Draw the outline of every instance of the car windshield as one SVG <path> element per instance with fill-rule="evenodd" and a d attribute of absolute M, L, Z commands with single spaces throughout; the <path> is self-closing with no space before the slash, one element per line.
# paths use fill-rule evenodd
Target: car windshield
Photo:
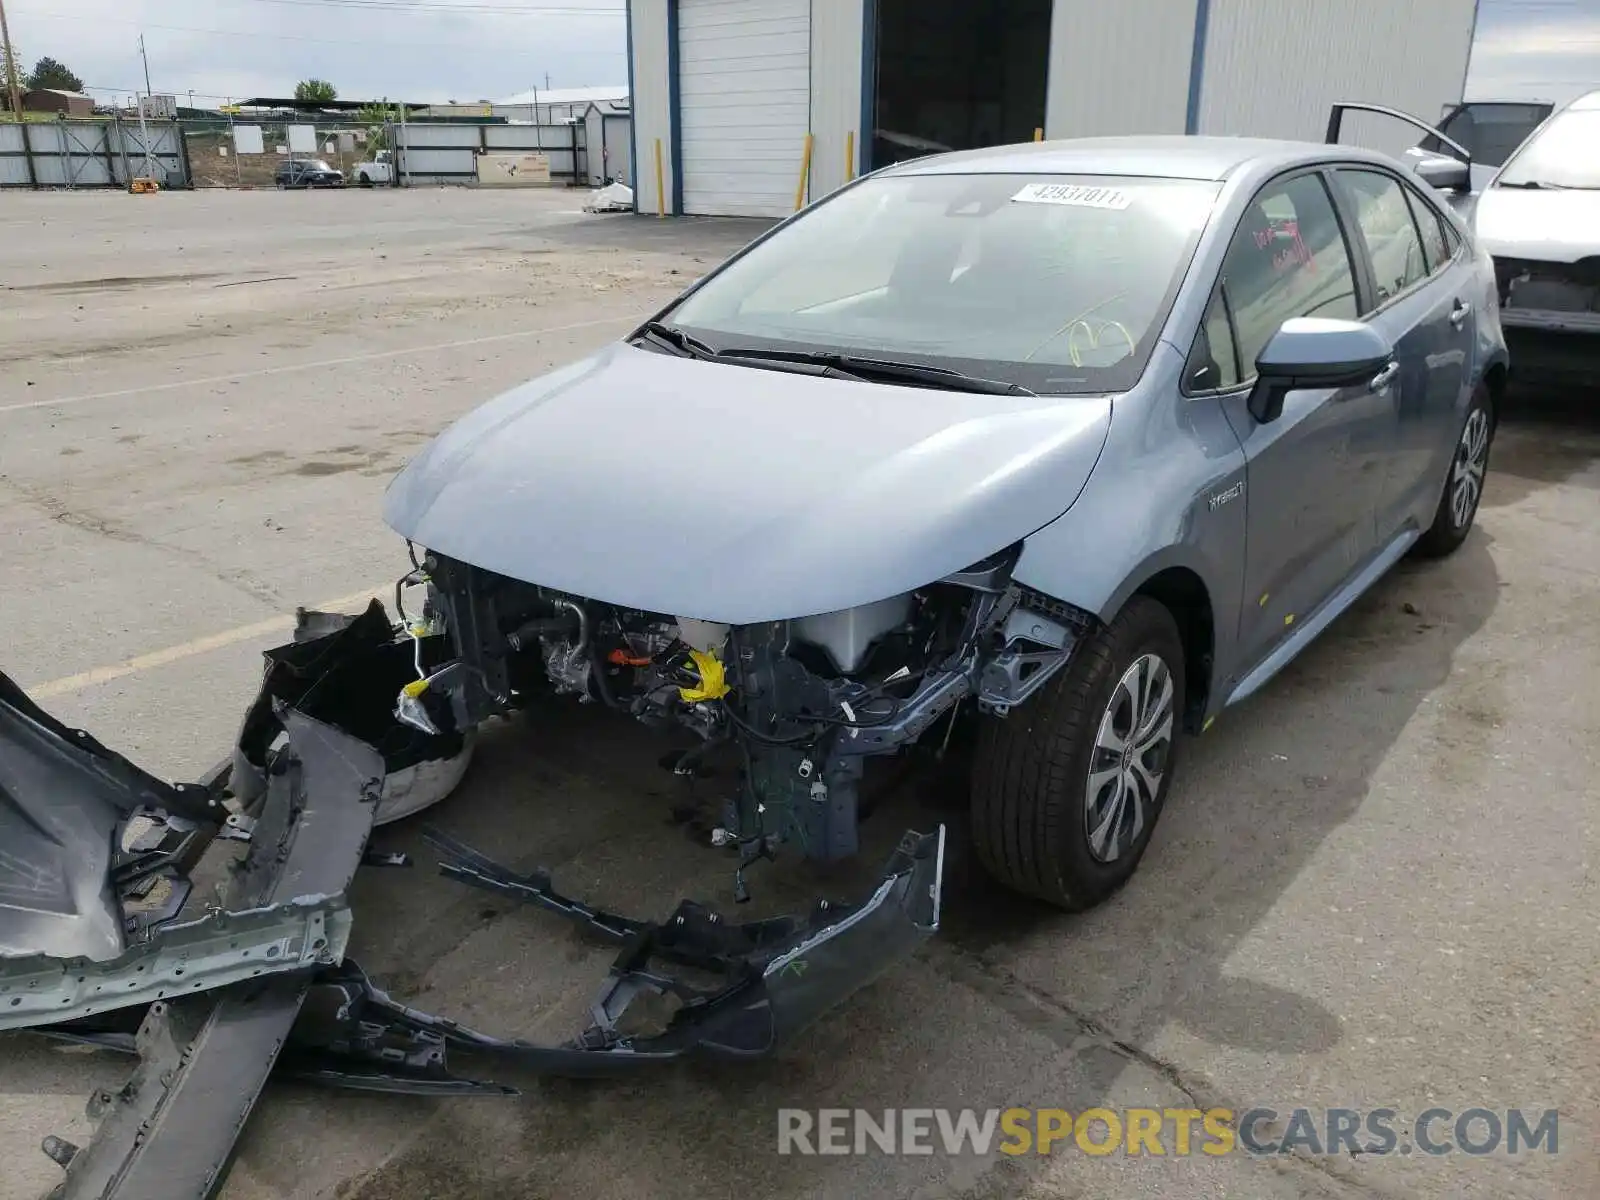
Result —
<path fill-rule="evenodd" d="M 1567 110 L 1552 118 L 1508 163 L 1499 178 L 1499 185 L 1523 187 L 1534 185 L 1556 188 L 1600 189 L 1600 109 Z"/>
<path fill-rule="evenodd" d="M 1218 183 L 1145 177 L 911 174 L 867 179 L 820 204 L 721 270 L 661 318 L 716 348 L 836 353 L 941 367 L 1049 394 L 1125 390 L 1136 381 L 1158 338 L 1169 303 L 1220 190 Z"/>
<path fill-rule="evenodd" d="M 330 172 L 334 169 L 324 160 L 312 160 L 305 163 L 304 167 L 309 170 L 324 172 Z"/>

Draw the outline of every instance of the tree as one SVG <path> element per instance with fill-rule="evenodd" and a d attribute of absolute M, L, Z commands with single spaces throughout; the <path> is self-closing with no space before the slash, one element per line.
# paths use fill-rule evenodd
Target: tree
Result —
<path fill-rule="evenodd" d="M 27 79 L 27 86 L 36 89 L 54 89 L 75 92 L 83 92 L 82 79 L 62 63 L 46 55 L 37 61 L 31 74 Z"/>
<path fill-rule="evenodd" d="M 366 102 L 356 114 L 356 122 L 367 130 L 368 136 L 367 146 L 370 151 L 377 151 L 387 148 L 386 127 L 388 123 L 397 122 L 400 118 L 398 107 L 392 107 L 385 102 Z"/>
<path fill-rule="evenodd" d="M 334 101 L 337 97 L 337 90 L 329 81 L 312 78 L 297 82 L 294 92 L 295 99 L 300 101 L 321 102 Z"/>
<path fill-rule="evenodd" d="M 10 90 L 12 82 L 13 67 L 15 71 L 15 81 L 19 90 L 26 91 L 30 86 L 26 72 L 21 69 L 21 55 L 17 54 L 13 43 L 13 53 L 9 61 L 2 50 L 0 50 L 0 107 L 9 111 L 11 104 Z"/>

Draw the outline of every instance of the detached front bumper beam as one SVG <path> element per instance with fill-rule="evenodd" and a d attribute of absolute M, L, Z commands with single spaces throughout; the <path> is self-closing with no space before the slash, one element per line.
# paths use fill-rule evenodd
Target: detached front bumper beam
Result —
<path fill-rule="evenodd" d="M 912 952 L 939 928 L 945 834 L 942 826 L 933 834 L 906 833 L 887 863 L 879 883 L 865 902 L 842 906 L 820 901 L 810 914 L 731 924 L 709 907 L 685 900 L 664 923 L 642 922 L 593 908 L 555 892 L 546 873 L 519 876 L 433 830 L 428 838 L 443 854 L 442 873 L 477 887 L 530 903 L 568 918 L 621 948 L 591 1008 L 591 1025 L 565 1046 L 545 1046 L 495 1039 L 443 1020 L 437 1026 L 449 1043 L 511 1057 L 536 1070 L 563 1075 L 606 1075 L 648 1063 L 695 1055 L 719 1058 L 754 1058 L 774 1052 L 824 1014 Z M 620 1024 L 631 1003 L 643 993 L 671 997 L 680 1005 L 664 1029 L 648 1036 L 625 1033 Z M 658 969 L 658 964 L 686 967 L 718 979 L 713 986 L 697 986 Z"/>
<path fill-rule="evenodd" d="M 913 951 L 938 928 L 945 834 L 942 828 L 932 834 L 906 833 L 871 895 L 858 906 L 817 905 L 810 915 L 731 924 L 706 907 L 685 901 L 664 923 L 643 922 L 590 908 L 555 892 L 543 873 L 520 876 L 431 830 L 428 838 L 444 851 L 443 873 L 565 916 L 621 949 L 591 1009 L 591 1026 L 565 1044 L 543 1044 L 500 1038 L 400 1003 L 377 986 L 353 960 L 320 970 L 292 999 L 299 1010 L 274 1072 L 283 1077 L 345 1089 L 427 1095 L 515 1095 L 516 1088 L 453 1074 L 448 1061 L 452 1051 L 541 1074 L 568 1077 L 608 1077 L 690 1057 L 750 1059 L 776 1052 L 819 1017 Z M 113 1016 L 98 1024 L 82 1022 L 41 1031 L 49 1036 L 131 1053 L 147 1038 Z M 680 1005 L 661 1032 L 634 1036 L 619 1027 L 632 1001 L 644 994 L 673 997 Z M 710 986 L 691 985 L 657 968 L 660 963 L 690 968 L 717 980 Z"/>

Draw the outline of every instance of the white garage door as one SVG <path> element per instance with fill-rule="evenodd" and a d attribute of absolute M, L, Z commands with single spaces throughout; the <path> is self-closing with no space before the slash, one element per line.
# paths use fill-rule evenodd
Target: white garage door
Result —
<path fill-rule="evenodd" d="M 809 0 L 678 0 L 680 146 L 684 209 L 688 214 L 782 216 L 793 211 L 804 142 L 809 125 Z"/>

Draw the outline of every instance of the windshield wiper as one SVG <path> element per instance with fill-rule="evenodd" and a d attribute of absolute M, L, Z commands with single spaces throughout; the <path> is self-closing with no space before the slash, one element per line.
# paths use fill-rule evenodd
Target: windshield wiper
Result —
<path fill-rule="evenodd" d="M 649 321 L 641 327 L 640 333 L 669 346 L 682 355 L 710 361 L 719 357 L 719 352 L 707 343 L 682 329 L 660 321 Z"/>
<path fill-rule="evenodd" d="M 915 382 L 936 389 L 999 395 L 1034 396 L 1035 392 L 1018 384 L 969 375 L 952 369 L 902 361 L 871 358 L 825 351 L 797 352 L 751 348 L 728 348 L 719 353 L 720 360 L 745 359 L 764 364 L 791 364 L 799 368 L 821 368 L 862 380 Z"/>
<path fill-rule="evenodd" d="M 1500 187 L 1528 190 L 1569 190 L 1568 185 L 1560 184 L 1532 179 L 1517 181 L 1500 181 Z"/>

